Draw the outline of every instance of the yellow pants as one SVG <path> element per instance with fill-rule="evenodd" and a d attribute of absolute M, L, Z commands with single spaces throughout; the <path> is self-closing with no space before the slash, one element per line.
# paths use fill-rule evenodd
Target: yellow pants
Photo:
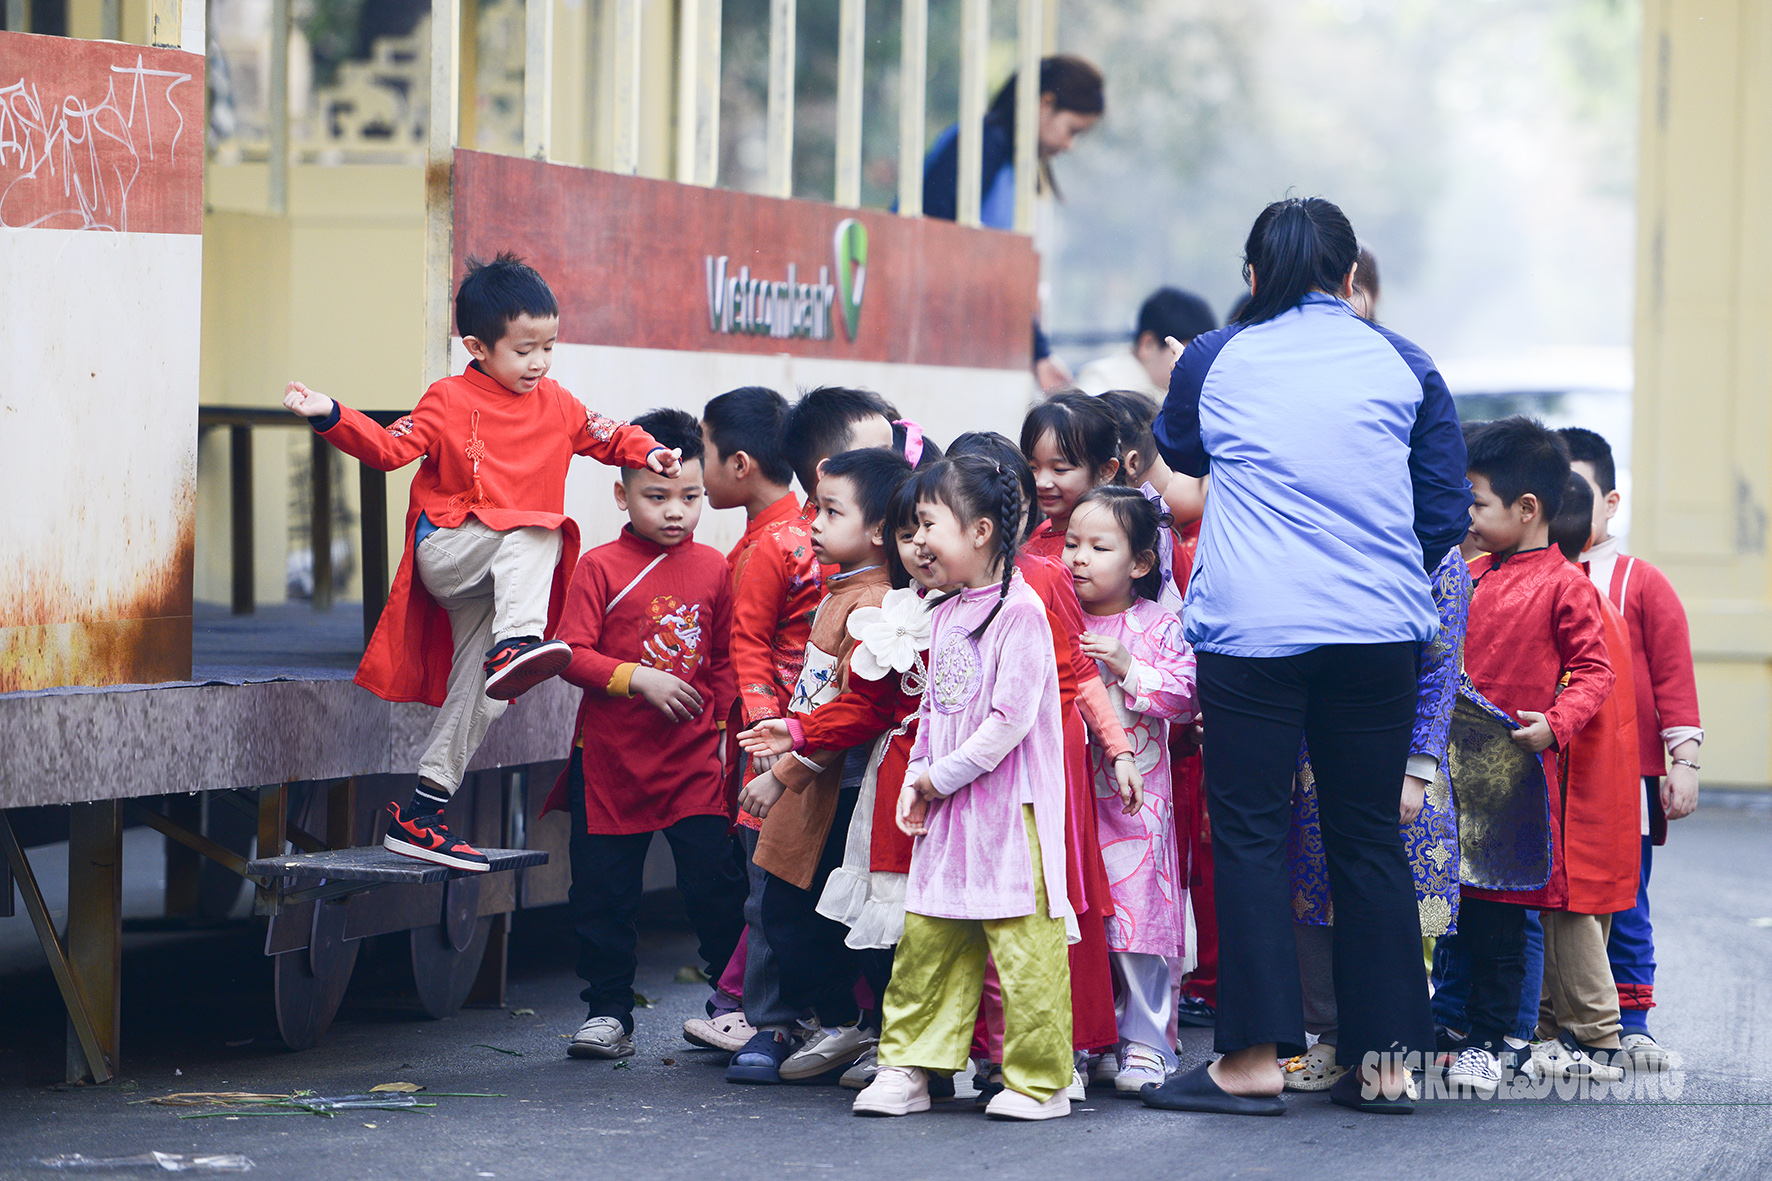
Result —
<path fill-rule="evenodd" d="M 916 1067 L 946 1074 L 966 1067 L 981 996 L 987 957 L 993 958 L 1001 981 L 1005 1021 L 1003 1079 L 1006 1086 L 1043 1102 L 1070 1084 L 1073 1067 L 1069 964 L 1063 921 L 1050 917 L 1032 805 L 1022 806 L 1037 898 L 1033 914 L 1001 920 L 945 919 L 908 913 L 883 1003 L 884 1027 L 877 1052 L 880 1065 Z"/>

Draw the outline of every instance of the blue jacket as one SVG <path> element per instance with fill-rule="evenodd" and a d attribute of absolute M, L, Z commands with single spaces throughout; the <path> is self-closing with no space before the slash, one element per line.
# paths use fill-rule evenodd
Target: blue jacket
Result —
<path fill-rule="evenodd" d="M 1467 533 L 1471 500 L 1464 445 L 1453 400 L 1431 359 L 1413 343 L 1353 314 L 1345 303 L 1327 294 L 1311 293 L 1295 308 L 1259 325 L 1234 324 L 1193 339 L 1177 365 L 1155 431 L 1160 452 L 1177 471 L 1212 479 L 1184 612 L 1186 639 L 1203 651 L 1250 657 L 1284 657 L 1325 645 L 1430 640 L 1439 626 L 1428 574 Z"/>

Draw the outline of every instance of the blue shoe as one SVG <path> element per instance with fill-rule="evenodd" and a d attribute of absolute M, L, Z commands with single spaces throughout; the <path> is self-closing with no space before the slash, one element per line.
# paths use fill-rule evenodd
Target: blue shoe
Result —
<path fill-rule="evenodd" d="M 1177 1005 L 1176 1016 L 1178 1024 L 1182 1026 L 1201 1028 L 1211 1028 L 1216 1025 L 1217 1013 L 1215 1006 L 1195 997 L 1183 993 Z"/>
<path fill-rule="evenodd" d="M 782 1064 L 794 1051 L 796 1044 L 780 1031 L 760 1030 L 731 1058 L 725 1077 L 727 1082 L 755 1084 L 778 1084 L 782 1081 L 780 1070 Z"/>

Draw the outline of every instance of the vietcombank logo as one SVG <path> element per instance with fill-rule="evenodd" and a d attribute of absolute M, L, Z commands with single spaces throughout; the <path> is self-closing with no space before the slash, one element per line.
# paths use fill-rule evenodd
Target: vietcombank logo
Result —
<path fill-rule="evenodd" d="M 867 272 L 868 240 L 866 226 L 854 218 L 841 220 L 833 233 L 833 265 L 820 265 L 816 282 L 801 282 L 797 264 L 787 264 L 785 281 L 754 276 L 748 266 L 740 266 L 735 274 L 730 271 L 730 256 L 705 256 L 710 331 L 717 333 L 825 340 L 833 338 L 832 312 L 836 310 L 848 341 L 857 340 Z"/>

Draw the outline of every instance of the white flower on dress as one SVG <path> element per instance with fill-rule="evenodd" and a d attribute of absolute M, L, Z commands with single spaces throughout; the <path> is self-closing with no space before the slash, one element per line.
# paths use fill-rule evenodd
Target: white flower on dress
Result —
<path fill-rule="evenodd" d="M 919 664 L 919 655 L 930 646 L 933 617 L 914 588 L 889 590 L 879 607 L 862 607 L 853 611 L 847 619 L 847 631 L 858 643 L 851 656 L 851 671 L 869 681 L 881 680 L 890 672 L 904 674 Z"/>

